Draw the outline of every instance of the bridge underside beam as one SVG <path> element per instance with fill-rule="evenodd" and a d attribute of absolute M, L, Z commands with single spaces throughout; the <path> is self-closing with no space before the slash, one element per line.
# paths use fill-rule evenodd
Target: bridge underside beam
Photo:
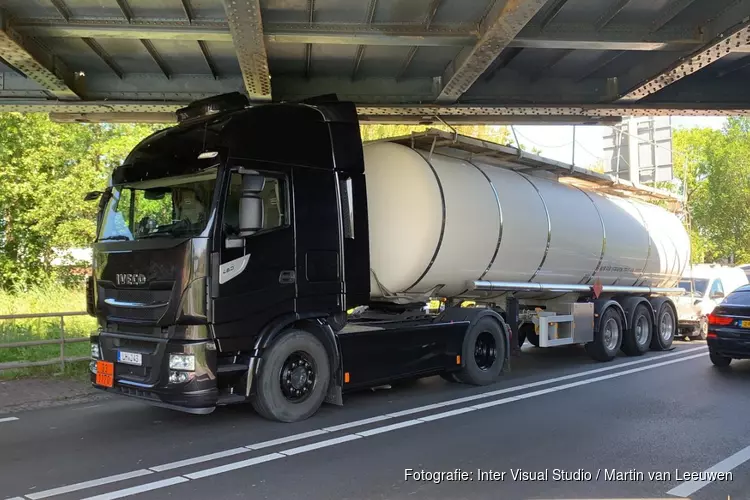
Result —
<path fill-rule="evenodd" d="M 628 89 L 616 102 L 621 103 L 629 103 L 636 102 L 657 94 L 662 95 L 665 88 L 678 82 L 727 56 L 734 54 L 741 54 L 750 52 L 750 0 L 736 0 L 720 14 L 701 28 L 707 42 L 694 52 L 689 53 L 657 73 L 646 74 L 636 85 Z M 692 2 L 673 0 L 672 4 L 675 11 L 683 10 Z M 672 11 L 667 8 L 667 14 L 672 15 Z"/>
<path fill-rule="evenodd" d="M 500 54 L 549 0 L 497 0 L 485 18 L 480 29 L 480 39 L 468 53 L 461 55 L 447 67 L 442 77 L 442 89 L 438 97 L 437 102 L 446 103 L 456 102 L 490 66 Z"/>
<path fill-rule="evenodd" d="M 387 24 L 357 25 L 286 23 L 268 23 L 264 25 L 265 43 L 398 46 L 418 46 L 473 47 L 478 41 L 478 34 L 474 26 L 458 25 L 434 26 L 428 29 L 422 26 L 391 25 Z M 609 30 L 598 31 L 587 25 L 565 25 L 542 32 L 536 27 L 530 26 L 508 43 L 507 47 L 549 49 L 615 50 L 649 51 L 654 50 L 675 50 L 696 47 L 705 42 L 693 30 L 681 29 L 664 30 L 657 33 L 636 29 L 624 29 L 616 26 Z M 181 41 L 232 42 L 232 36 L 228 24 L 194 22 L 188 25 L 174 22 L 125 23 L 109 22 L 63 23 L 51 21 L 23 21 L 13 25 L 15 29 L 22 33 L 40 37 L 67 38 L 171 40 Z"/>
<path fill-rule="evenodd" d="M 232 38 L 248 95 L 252 100 L 263 101 L 271 99 L 271 86 L 267 55 L 265 45 L 259 0 L 224 0 L 224 5 Z"/>
<path fill-rule="evenodd" d="M 0 61 L 4 61 L 13 69 L 38 84 L 41 89 L 50 95 L 59 99 L 77 100 L 81 97 L 74 89 L 77 85 L 76 79 L 60 60 L 56 58 L 48 51 L 24 36 L 9 25 L 7 16 L 0 9 Z"/>
<path fill-rule="evenodd" d="M 695 106 L 689 109 L 677 106 L 647 106 L 626 104 L 622 105 L 536 106 L 505 106 L 431 105 L 418 106 L 398 105 L 358 105 L 358 112 L 362 122 L 379 123 L 430 123 L 441 119 L 451 123 L 479 124 L 484 123 L 516 123 L 527 121 L 538 123 L 561 123 L 596 124 L 617 122 L 622 116 L 750 116 L 750 110 L 728 106 Z M 88 121 L 151 122 L 166 123 L 175 121 L 174 113 L 177 109 L 186 105 L 189 101 L 168 103 L 155 101 L 129 102 L 125 101 L 73 102 L 51 101 L 41 99 L 36 102 L 7 100 L 0 103 L 0 111 L 37 112 L 49 112 L 52 118 L 61 121 Z"/>

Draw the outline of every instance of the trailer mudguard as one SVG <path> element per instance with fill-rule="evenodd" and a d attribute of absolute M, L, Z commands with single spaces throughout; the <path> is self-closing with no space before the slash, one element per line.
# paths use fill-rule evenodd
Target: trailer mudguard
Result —
<path fill-rule="evenodd" d="M 594 301 L 594 330 L 595 332 L 599 331 L 601 314 L 609 307 L 614 307 L 621 313 L 624 323 L 623 328 L 625 329 L 629 328 L 629 318 L 626 314 L 621 304 L 617 301 L 613 299 L 600 299 Z"/>
<path fill-rule="evenodd" d="M 630 297 L 618 297 L 617 300 L 623 309 L 625 321 L 625 329 L 629 328 L 632 324 L 634 314 L 637 306 L 641 304 L 645 304 L 650 312 L 652 324 L 655 322 L 656 313 L 651 302 L 644 297 L 636 296 Z"/>

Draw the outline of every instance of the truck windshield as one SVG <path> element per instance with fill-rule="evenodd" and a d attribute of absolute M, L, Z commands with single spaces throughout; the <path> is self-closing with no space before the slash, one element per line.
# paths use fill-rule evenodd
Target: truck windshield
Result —
<path fill-rule="evenodd" d="M 708 283 L 707 279 L 685 279 L 680 281 L 678 287 L 684 289 L 688 293 L 694 292 L 698 295 L 702 295 L 705 293 Z"/>
<path fill-rule="evenodd" d="M 206 226 L 210 212 L 218 171 L 214 168 L 194 175 L 169 177 L 116 186 L 112 189 L 112 195 L 107 205 L 102 223 L 99 240 L 132 240 L 156 237 L 187 237 L 199 235 Z"/>

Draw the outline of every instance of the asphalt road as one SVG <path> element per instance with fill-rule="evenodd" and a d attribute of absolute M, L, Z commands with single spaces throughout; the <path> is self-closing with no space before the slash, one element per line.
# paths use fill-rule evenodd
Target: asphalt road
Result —
<path fill-rule="evenodd" d="M 691 342 L 668 353 L 651 353 L 639 358 L 621 357 L 611 363 L 593 363 L 579 348 L 527 349 L 500 384 L 476 389 L 448 383 L 438 377 L 347 397 L 343 408 L 325 406 L 314 418 L 295 424 L 278 424 L 258 418 L 249 406 L 223 408 L 207 416 L 187 415 L 119 399 L 0 416 L 0 498 L 105 500 L 135 496 L 139 499 L 400 499 L 521 498 L 536 499 L 637 498 L 750 499 L 750 393 L 750 362 L 736 362 L 725 372 L 711 366 L 704 343 Z M 712 476 L 717 480 L 697 483 L 684 474 L 730 472 L 733 477 Z"/>

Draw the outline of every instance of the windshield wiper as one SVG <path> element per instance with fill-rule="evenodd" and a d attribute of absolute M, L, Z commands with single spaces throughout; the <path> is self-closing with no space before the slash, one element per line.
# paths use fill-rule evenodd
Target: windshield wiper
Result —
<path fill-rule="evenodd" d="M 102 238 L 98 241 L 106 241 L 125 240 L 131 240 L 131 238 L 127 236 L 123 235 L 114 235 L 104 238 Z"/>
<path fill-rule="evenodd" d="M 144 239 L 154 237 L 171 237 L 174 235 L 170 232 L 156 232 L 152 233 L 149 233 L 145 235 L 139 237 L 139 239 Z"/>

